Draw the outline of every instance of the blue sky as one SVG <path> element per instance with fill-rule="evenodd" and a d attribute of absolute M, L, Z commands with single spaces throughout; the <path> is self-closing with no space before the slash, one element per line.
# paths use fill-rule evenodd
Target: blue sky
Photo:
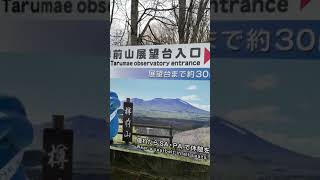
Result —
<path fill-rule="evenodd" d="M 136 80 L 128 79 L 112 79 L 110 83 L 111 85 L 111 90 L 117 92 L 121 100 L 122 100 L 128 97 L 133 98 L 140 98 L 146 100 L 157 98 L 179 98 L 197 107 L 205 110 L 209 110 L 210 102 L 210 81 L 200 81 L 172 80 L 150 80 L 134 79 Z"/>

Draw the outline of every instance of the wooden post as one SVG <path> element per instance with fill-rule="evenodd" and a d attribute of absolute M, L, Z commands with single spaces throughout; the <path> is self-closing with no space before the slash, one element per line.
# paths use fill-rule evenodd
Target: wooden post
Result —
<path fill-rule="evenodd" d="M 45 128 L 43 131 L 43 149 L 44 155 L 42 161 L 42 180 L 68 180 L 72 179 L 73 153 L 73 131 L 70 129 L 64 129 L 64 115 L 53 115 L 53 128 Z"/>
<path fill-rule="evenodd" d="M 62 115 L 53 115 L 53 128 L 56 129 L 63 130 L 64 128 L 64 116 Z"/>
<path fill-rule="evenodd" d="M 173 132 L 172 125 L 170 125 L 170 143 L 172 146 L 173 141 L 172 143 L 173 139 Z"/>
<path fill-rule="evenodd" d="M 129 139 L 126 139 L 125 143 L 127 144 L 125 145 L 129 145 Z M 127 98 L 126 101 L 128 103 L 130 103 L 130 98 Z"/>
<path fill-rule="evenodd" d="M 132 125 L 133 115 L 133 104 L 134 103 L 130 102 L 130 98 L 127 98 L 126 102 L 124 102 L 123 108 L 124 106 L 123 119 L 123 131 L 122 140 L 125 141 L 126 144 L 129 145 L 129 142 L 132 142 L 132 135 L 133 129 Z"/>

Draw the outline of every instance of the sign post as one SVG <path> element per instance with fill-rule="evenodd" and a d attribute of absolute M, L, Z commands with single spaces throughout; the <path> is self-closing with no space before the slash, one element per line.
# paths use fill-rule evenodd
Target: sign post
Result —
<path fill-rule="evenodd" d="M 130 97 L 129 99 L 128 97 L 126 102 L 124 102 L 123 123 L 123 135 L 122 139 L 127 143 L 125 144 L 129 144 L 129 142 L 132 142 L 132 134 L 133 126 L 132 128 L 133 112 L 133 104 L 134 103 L 130 102 Z"/>
<path fill-rule="evenodd" d="M 43 147 L 45 154 L 43 160 L 43 171 L 42 180 L 72 180 L 72 163 L 73 141 L 73 130 L 64 130 L 64 116 L 60 115 L 53 115 L 54 127 L 52 128 L 48 128 L 44 129 L 43 140 Z"/>

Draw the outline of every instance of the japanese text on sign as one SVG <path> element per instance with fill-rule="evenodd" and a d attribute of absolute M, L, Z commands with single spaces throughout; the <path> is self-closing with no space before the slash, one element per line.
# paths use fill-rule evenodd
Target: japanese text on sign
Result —
<path fill-rule="evenodd" d="M 210 43 L 199 43 L 197 44 L 188 44 L 166 45 L 137 46 L 125 46 L 111 47 L 110 52 L 110 66 L 114 68 L 119 67 L 157 67 L 191 67 L 196 68 L 205 67 L 209 67 L 210 53 Z"/>
<path fill-rule="evenodd" d="M 131 142 L 132 140 L 132 132 L 133 126 L 132 128 L 133 111 L 133 102 L 132 104 L 129 100 L 126 102 L 124 102 L 124 106 L 123 121 L 123 141 L 127 142 Z"/>
<path fill-rule="evenodd" d="M 209 78 L 210 74 L 209 70 L 205 69 L 206 70 L 196 70 L 192 69 L 188 70 L 175 70 L 168 69 L 164 70 L 158 69 L 152 69 L 154 70 L 149 70 L 148 78 L 161 78 L 184 79 L 205 79 Z"/>
<path fill-rule="evenodd" d="M 239 58 L 244 57 L 264 57 L 269 58 L 304 59 L 316 59 L 320 57 L 320 31 L 319 29 L 320 21 L 261 21 L 243 22 L 241 21 L 232 23 L 228 22 L 217 22 L 214 30 L 212 33 L 212 50 L 216 51 L 215 56 L 219 58 L 224 57 L 235 57 Z"/>
<path fill-rule="evenodd" d="M 221 38 L 225 38 L 226 46 L 229 49 L 233 51 L 240 51 L 243 46 L 246 50 L 252 52 L 260 51 L 261 52 L 268 52 L 272 47 L 279 51 L 289 51 L 296 47 L 300 51 L 310 51 L 315 48 L 320 52 L 320 35 L 315 33 L 312 29 L 302 29 L 295 31 L 289 28 L 284 28 L 277 30 L 274 35 L 271 31 L 262 28 L 258 29 L 251 29 L 247 33 L 241 30 L 225 31 L 221 32 Z M 272 36 L 273 34 L 278 41 L 272 41 Z M 219 36 L 216 31 L 213 35 Z M 214 42 L 217 38 L 215 36 Z M 214 45 L 214 49 L 216 48 Z M 245 44 L 245 46 L 242 45 Z"/>

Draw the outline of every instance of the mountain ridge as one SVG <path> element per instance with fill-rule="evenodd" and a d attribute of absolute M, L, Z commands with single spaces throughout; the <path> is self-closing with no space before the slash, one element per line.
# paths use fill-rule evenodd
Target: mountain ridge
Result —
<path fill-rule="evenodd" d="M 133 98 L 132 97 L 131 102 L 133 102 L 134 109 L 134 113 L 138 116 L 146 117 L 161 118 L 172 118 L 179 119 L 190 120 L 209 121 L 210 113 L 207 111 L 194 106 L 191 104 L 178 98 L 155 98 L 150 100 L 146 100 L 139 98 Z M 122 103 L 124 102 L 123 100 Z"/>

